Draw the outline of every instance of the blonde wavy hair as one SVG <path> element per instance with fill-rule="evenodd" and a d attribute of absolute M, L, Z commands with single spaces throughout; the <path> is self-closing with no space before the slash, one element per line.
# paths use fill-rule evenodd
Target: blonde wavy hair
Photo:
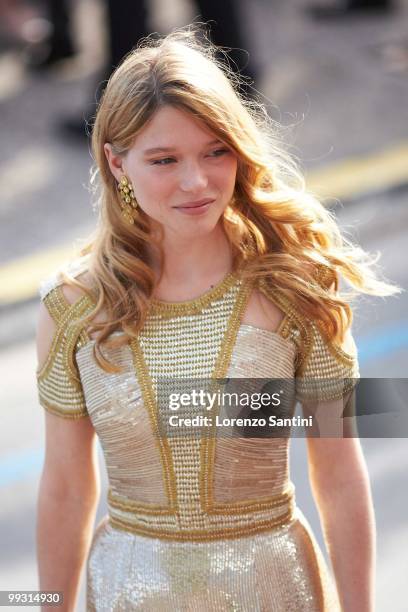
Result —
<path fill-rule="evenodd" d="M 263 105 L 239 94 L 240 80 L 217 56 L 218 49 L 198 36 L 196 28 L 190 26 L 159 39 L 147 38 L 127 56 L 109 80 L 98 109 L 92 135 L 92 147 L 97 169 L 93 177 L 94 184 L 99 177 L 99 221 L 95 234 L 80 254 L 90 254 L 89 272 L 93 284 L 92 295 L 96 300 L 95 308 L 85 319 L 91 332 L 98 332 L 93 354 L 100 366 L 109 371 L 118 369 L 103 356 L 102 345 L 115 346 L 128 342 L 143 326 L 156 281 L 149 259 L 149 249 L 152 239 L 149 217 L 140 209 L 134 225 L 129 225 L 122 217 L 117 183 L 110 170 L 104 151 L 104 143 L 110 143 L 115 154 L 126 154 L 137 135 L 160 107 L 171 105 L 187 112 L 204 124 L 237 155 L 238 165 L 234 195 L 221 220 L 232 249 L 234 270 L 240 268 L 242 275 L 257 279 L 265 287 L 277 289 L 305 319 L 318 322 L 330 341 L 341 343 L 352 321 L 351 300 L 359 293 L 383 296 L 399 293 L 400 288 L 380 280 L 374 269 L 379 257 L 370 255 L 341 235 L 333 214 L 305 189 L 304 180 L 295 163 L 282 146 L 278 126 L 269 118 Z M 90 294 L 89 283 L 68 276 L 66 281 Z M 339 276 L 344 277 L 354 290 L 342 296 L 339 291 Z M 109 338 L 113 331 L 123 331 L 124 335 Z M 94 319 L 102 311 L 104 315 L 102 322 Z"/>

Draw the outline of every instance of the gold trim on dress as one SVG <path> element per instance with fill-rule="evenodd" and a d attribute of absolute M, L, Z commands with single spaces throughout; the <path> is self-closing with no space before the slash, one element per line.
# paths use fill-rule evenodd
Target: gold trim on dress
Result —
<path fill-rule="evenodd" d="M 66 302 L 67 306 L 64 311 L 59 310 L 59 318 L 54 320 L 56 324 L 56 328 L 49 352 L 46 360 L 42 367 L 37 372 L 37 378 L 45 378 L 51 368 L 57 354 L 65 342 L 64 341 L 68 329 L 69 350 L 76 346 L 76 342 L 80 337 L 80 349 L 89 339 L 85 331 L 81 327 L 73 325 L 73 321 L 84 315 L 89 307 L 93 305 L 88 296 L 84 296 L 79 300 L 72 304 Z M 46 307 L 51 309 L 50 313 L 53 318 L 56 313 L 54 297 L 52 294 L 61 288 L 57 287 L 44 298 L 44 303 Z M 65 362 L 69 367 L 69 370 L 73 379 L 77 382 L 78 378 L 75 372 L 72 360 L 67 353 L 64 346 Z M 75 342 L 72 341 L 75 337 Z"/>
<path fill-rule="evenodd" d="M 212 377 L 215 380 L 225 378 L 230 364 L 233 349 L 236 339 L 243 314 L 249 300 L 253 287 L 253 282 L 246 281 L 241 284 L 240 290 L 235 302 L 220 349 L 217 359 Z M 213 491 L 214 485 L 214 470 L 216 433 L 215 424 L 215 419 L 213 418 L 211 430 L 209 436 L 205 436 L 201 441 L 201 473 L 200 477 L 201 487 L 201 502 L 203 511 L 211 513 L 214 507 Z"/>
<path fill-rule="evenodd" d="M 169 508 L 159 504 L 155 504 L 144 502 L 136 502 L 112 492 L 111 487 L 108 492 L 107 500 L 109 505 L 114 508 L 127 512 L 142 512 L 151 515 L 172 515 L 176 513 L 176 508 Z"/>
<path fill-rule="evenodd" d="M 144 403 L 147 409 L 152 427 L 153 434 L 158 443 L 162 466 L 163 480 L 169 504 L 167 512 L 175 512 L 177 509 L 177 500 L 176 481 L 173 462 L 169 445 L 168 440 L 160 435 L 158 423 L 157 406 L 153 385 L 144 357 L 143 352 L 138 339 L 135 338 L 131 340 L 130 345 L 134 361 L 135 372 L 138 379 Z"/>
<path fill-rule="evenodd" d="M 151 300 L 152 309 L 164 317 L 168 316 L 172 317 L 183 316 L 200 312 L 212 302 L 218 299 L 224 295 L 228 289 L 232 287 L 237 281 L 237 274 L 233 272 L 229 272 L 221 282 L 200 296 L 191 300 L 179 302 L 168 302 L 153 298 Z"/>
<path fill-rule="evenodd" d="M 50 349 L 44 364 L 36 373 L 40 403 L 46 410 L 56 415 L 68 418 L 77 418 L 88 416 L 77 366 L 75 362 L 75 352 L 89 341 L 89 337 L 79 322 L 80 318 L 93 308 L 93 304 L 88 296 L 84 296 L 72 304 L 67 301 L 60 286 L 57 286 L 46 295 L 43 300 L 46 307 L 55 322 L 56 326 Z"/>
<path fill-rule="evenodd" d="M 113 527 L 139 535 L 159 538 L 161 539 L 177 541 L 198 541 L 203 542 L 221 539 L 233 539 L 239 537 L 252 535 L 264 532 L 285 525 L 293 518 L 294 508 L 292 503 L 285 513 L 276 518 L 270 518 L 258 520 L 250 524 L 246 524 L 242 526 L 235 526 L 229 529 L 227 528 L 214 527 L 204 530 L 175 530 L 152 527 L 145 527 L 140 524 L 135 525 L 112 516 L 109 517 L 109 521 Z"/>

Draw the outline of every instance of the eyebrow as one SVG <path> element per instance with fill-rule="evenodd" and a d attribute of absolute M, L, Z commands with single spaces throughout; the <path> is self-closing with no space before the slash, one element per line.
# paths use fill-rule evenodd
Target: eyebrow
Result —
<path fill-rule="evenodd" d="M 162 147 L 156 147 L 148 149 L 147 149 L 142 153 L 146 156 L 159 153 L 163 153 L 174 152 L 176 149 L 176 147 L 164 147 L 160 146 Z M 205 144 L 204 147 L 210 146 L 216 144 L 222 144 L 222 143 L 219 139 L 215 139 Z"/>

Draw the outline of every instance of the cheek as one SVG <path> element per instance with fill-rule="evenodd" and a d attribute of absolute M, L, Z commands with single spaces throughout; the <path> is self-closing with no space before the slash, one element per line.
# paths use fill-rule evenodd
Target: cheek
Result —
<path fill-rule="evenodd" d="M 225 191 L 233 191 L 235 186 L 237 170 L 237 164 L 236 160 L 229 160 L 217 169 L 215 180 L 217 181 L 219 188 Z"/>
<path fill-rule="evenodd" d="M 134 181 L 135 195 L 139 195 L 140 200 L 144 201 L 145 205 L 149 206 L 153 203 L 156 204 L 175 190 L 175 179 L 164 172 L 162 173 L 148 169 L 134 174 Z"/>

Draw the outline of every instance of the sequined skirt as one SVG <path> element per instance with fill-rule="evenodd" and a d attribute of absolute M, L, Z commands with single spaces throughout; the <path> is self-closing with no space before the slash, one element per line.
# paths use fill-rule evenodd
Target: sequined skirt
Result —
<path fill-rule="evenodd" d="M 194 542 L 173 542 L 138 535 L 113 528 L 106 517 L 99 526 L 95 534 L 87 564 L 87 612 L 129 612 L 133 611 L 156 612 L 339 612 L 340 608 L 334 586 L 321 551 L 302 512 L 296 507 L 293 517 L 287 524 L 254 536 L 200 543 Z"/>

